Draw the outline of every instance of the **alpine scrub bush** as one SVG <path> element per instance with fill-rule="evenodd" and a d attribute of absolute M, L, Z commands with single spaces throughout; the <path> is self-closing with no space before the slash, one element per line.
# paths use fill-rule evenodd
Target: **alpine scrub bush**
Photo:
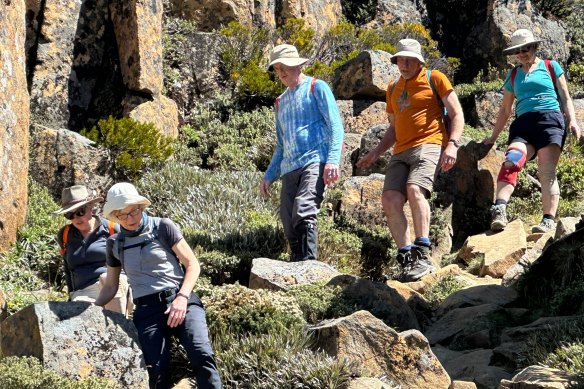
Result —
<path fill-rule="evenodd" d="M 424 295 L 433 308 L 437 308 L 447 297 L 453 293 L 463 289 L 468 286 L 466 283 L 460 280 L 454 275 L 445 275 L 432 284 L 429 289 Z"/>
<path fill-rule="evenodd" d="M 105 379 L 95 378 L 88 378 L 83 380 L 77 381 L 73 379 L 63 377 L 48 369 L 44 369 L 39 360 L 33 357 L 6 357 L 0 360 L 0 387 L 4 389 L 45 389 L 49 388 L 70 389 L 122 389 L 119 385 Z"/>
<path fill-rule="evenodd" d="M 345 304 L 341 297 L 342 288 L 338 286 L 330 286 L 314 284 L 292 286 L 285 294 L 291 296 L 295 299 L 304 315 L 305 320 L 311 324 L 315 324 L 323 320 L 341 317 L 349 315 L 354 312 L 353 307 Z"/>
<path fill-rule="evenodd" d="M 81 134 L 110 150 L 114 161 L 114 170 L 118 178 L 137 179 L 144 169 L 156 163 L 164 161 L 170 157 L 174 151 L 172 138 L 164 135 L 151 123 L 142 123 L 130 118 L 115 119 L 111 115 L 109 118 L 99 120 L 97 125 L 90 130 L 84 129 Z"/>
<path fill-rule="evenodd" d="M 224 333 L 228 333 L 235 336 L 247 334 L 252 335 L 266 334 L 272 332 L 282 332 L 297 326 L 303 326 L 305 323 L 302 312 L 294 299 L 282 292 L 276 292 L 265 290 L 253 290 L 237 284 L 214 287 L 211 291 L 211 294 L 202 298 L 206 308 L 208 326 L 212 337 Z"/>
<path fill-rule="evenodd" d="M 240 268 L 241 260 L 236 256 L 226 254 L 219 251 L 212 251 L 208 252 L 205 252 L 197 256 L 201 265 L 201 276 L 208 278 L 213 285 L 222 285 L 226 283 L 232 283 L 238 280 L 239 268 Z"/>
<path fill-rule="evenodd" d="M 362 247 L 362 243 L 358 236 L 350 232 L 339 230 L 331 219 L 326 216 L 322 216 L 322 211 L 318 219 L 318 252 L 319 260 L 335 267 L 339 272 L 346 273 L 359 274 L 361 270 L 360 265 L 360 259 Z"/>

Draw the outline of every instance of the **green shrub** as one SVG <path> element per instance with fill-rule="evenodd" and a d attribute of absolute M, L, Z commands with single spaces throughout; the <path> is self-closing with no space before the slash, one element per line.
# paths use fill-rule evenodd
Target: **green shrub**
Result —
<path fill-rule="evenodd" d="M 354 308 L 346 304 L 342 298 L 342 288 L 315 284 L 307 284 L 305 285 L 298 285 L 289 289 L 286 294 L 291 296 L 295 299 L 304 315 L 305 320 L 309 323 L 314 324 L 326 319 L 336 318 L 346 316 L 354 312 Z"/>
<path fill-rule="evenodd" d="M 362 25 L 371 21 L 375 17 L 377 8 L 378 0 L 361 0 L 357 1 L 353 0 L 342 0 L 341 3 L 343 15 L 348 21 L 356 25 Z"/>
<path fill-rule="evenodd" d="M 285 21 L 284 25 L 278 28 L 279 41 L 294 45 L 297 49 L 301 57 L 308 57 L 313 49 L 313 39 L 316 33 L 311 28 L 307 28 L 304 20 L 299 18 L 290 18 Z"/>
<path fill-rule="evenodd" d="M 189 20 L 168 16 L 163 18 L 163 23 L 162 44 L 164 61 L 163 62 L 163 93 L 165 94 L 176 81 L 179 81 L 180 73 L 177 68 L 181 64 L 187 62 L 187 52 L 183 47 L 187 36 L 196 33 L 197 27 L 195 23 Z"/>
<path fill-rule="evenodd" d="M 240 271 L 241 261 L 238 257 L 217 251 L 204 252 L 198 256 L 201 266 L 201 276 L 206 277 L 214 285 L 222 285 L 226 283 L 232 283 L 238 280 L 238 276 Z"/>
<path fill-rule="evenodd" d="M 251 335 L 243 336 L 232 336 L 224 337 L 220 344 L 213 342 L 218 358 L 221 362 L 219 366 L 225 388 L 248 388 L 261 389 L 284 388 L 326 389 L 339 389 L 344 388 L 350 379 L 354 368 L 343 361 L 338 361 L 321 351 L 311 351 L 312 339 L 299 328 L 293 327 L 286 331 L 256 336 Z"/>
<path fill-rule="evenodd" d="M 294 299 L 282 292 L 276 292 L 265 290 L 254 290 L 235 284 L 215 287 L 211 290 L 211 294 L 202 298 L 206 308 L 207 320 L 212 337 L 228 332 L 233 335 L 242 334 L 265 334 L 271 332 L 281 332 L 304 324 L 303 315 L 298 305 Z"/>
<path fill-rule="evenodd" d="M 115 389 L 122 388 L 117 384 L 104 379 L 96 378 L 89 378 L 78 381 L 63 377 L 52 371 L 43 368 L 41 363 L 35 357 L 7 357 L 0 360 L 0 387 L 4 389 L 45 389 L 49 388 L 70 389 Z"/>
<path fill-rule="evenodd" d="M 130 118 L 115 119 L 111 116 L 107 119 L 102 119 L 91 130 L 83 129 L 81 134 L 103 146 L 109 149 L 114 160 L 114 172 L 117 177 L 123 179 L 136 179 L 146 167 L 165 160 L 173 154 L 173 139 L 164 135 L 151 123 L 142 123 Z"/>
<path fill-rule="evenodd" d="M 544 16 L 548 18 L 553 17 L 560 19 L 565 18 L 573 12 L 573 7 L 576 2 L 575 0 L 533 0 L 533 3 L 538 10 L 541 11 Z"/>
<path fill-rule="evenodd" d="M 320 216 L 318 219 L 318 250 L 319 260 L 333 266 L 341 273 L 360 274 L 360 259 L 362 248 L 362 243 L 358 236 L 350 232 L 344 231 L 336 228 L 332 220 L 326 216 Z"/>
<path fill-rule="evenodd" d="M 584 314 L 584 280 L 582 277 L 576 279 L 566 286 L 562 288 L 552 297 L 550 305 L 550 310 L 553 315 L 573 315 Z"/>
<path fill-rule="evenodd" d="M 453 293 L 463 289 L 468 286 L 466 283 L 460 280 L 453 275 L 445 275 L 432 284 L 424 296 L 433 307 L 436 308 L 450 295 Z"/>
<path fill-rule="evenodd" d="M 578 342 L 568 343 L 563 345 L 552 352 L 547 357 L 542 363 L 547 367 L 558 369 L 574 374 L 584 374 L 584 343 L 580 341 Z"/>
<path fill-rule="evenodd" d="M 65 299 L 64 295 L 55 290 L 61 290 L 62 274 L 62 257 L 59 253 L 59 247 L 56 240 L 56 234 L 59 228 L 67 221 L 61 216 L 55 217 L 52 212 L 59 208 L 46 189 L 29 177 L 28 184 L 28 205 L 25 223 L 19 230 L 17 236 L 17 242 L 6 252 L 0 256 L 0 287 L 7 295 L 8 310 L 11 314 L 31 303 L 36 302 L 42 299 L 47 299 L 46 295 L 38 295 L 32 291 L 49 288 L 49 297 L 56 300 Z"/>

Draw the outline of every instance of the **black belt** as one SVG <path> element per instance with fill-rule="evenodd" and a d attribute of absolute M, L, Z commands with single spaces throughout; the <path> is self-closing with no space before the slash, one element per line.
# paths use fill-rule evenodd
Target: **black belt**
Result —
<path fill-rule="evenodd" d="M 167 298 L 177 294 L 178 290 L 174 288 L 172 289 L 167 289 L 156 293 L 150 294 L 140 297 L 133 299 L 133 303 L 136 305 L 146 305 L 154 303 L 162 302 L 166 302 Z"/>

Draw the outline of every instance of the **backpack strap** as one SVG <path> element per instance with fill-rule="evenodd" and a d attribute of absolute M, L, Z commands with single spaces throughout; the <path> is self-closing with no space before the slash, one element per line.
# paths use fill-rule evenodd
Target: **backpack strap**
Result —
<path fill-rule="evenodd" d="M 317 80 L 319 80 L 315 77 L 312 77 L 310 84 L 310 91 L 312 95 L 314 95 L 315 85 Z M 279 107 L 279 103 L 281 95 L 275 99 L 275 108 L 276 112 L 278 111 Z"/>
<path fill-rule="evenodd" d="M 434 95 L 438 101 L 440 106 L 440 107 L 444 108 L 444 105 L 438 93 L 431 76 L 431 69 L 427 69 L 426 76 L 427 74 L 427 79 L 430 86 Z"/>
<path fill-rule="evenodd" d="M 511 85 L 514 92 L 514 84 L 517 73 L 518 67 L 521 65 L 517 65 L 512 69 L 510 78 L 511 84 Z"/>
<path fill-rule="evenodd" d="M 109 236 L 114 235 L 115 233 L 115 223 L 112 222 L 108 220 L 108 226 Z"/>
<path fill-rule="evenodd" d="M 63 230 L 62 239 L 62 247 L 60 250 L 60 254 L 65 256 L 68 239 L 68 237 L 71 224 L 66 224 Z"/>

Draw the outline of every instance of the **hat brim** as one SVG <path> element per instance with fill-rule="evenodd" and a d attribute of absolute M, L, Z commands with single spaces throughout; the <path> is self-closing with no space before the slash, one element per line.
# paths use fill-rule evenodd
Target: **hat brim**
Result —
<path fill-rule="evenodd" d="M 150 206 L 151 202 L 146 198 L 142 196 L 138 195 L 125 195 L 122 197 L 118 197 L 111 201 L 105 203 L 103 210 L 103 214 L 105 218 L 114 222 L 119 223 L 120 221 L 113 214 L 114 211 L 121 210 L 129 206 L 134 205 L 142 205 L 146 207 Z"/>
<path fill-rule="evenodd" d="M 269 64 L 266 70 L 271 71 L 274 65 L 278 63 L 280 63 L 287 66 L 293 67 L 302 65 L 307 62 L 309 61 L 309 59 L 303 58 L 278 58 L 269 63 Z"/>
<path fill-rule="evenodd" d="M 397 64 L 397 57 L 401 56 L 402 57 L 409 57 L 418 59 L 422 64 L 426 64 L 422 56 L 418 54 L 410 52 L 411 51 L 400 51 L 402 52 L 398 52 L 392 56 L 390 60 L 392 64 Z"/>
<path fill-rule="evenodd" d="M 103 201 L 103 197 L 96 197 L 88 199 L 87 199 L 83 201 L 67 207 L 62 207 L 52 213 L 56 214 L 64 214 L 73 211 L 89 204 L 96 203 Z"/>
<path fill-rule="evenodd" d="M 532 44 L 542 42 L 542 40 L 532 40 L 534 41 L 527 42 L 517 45 L 511 46 L 503 50 L 503 54 L 511 55 L 515 53 L 512 53 L 519 48 Z"/>

